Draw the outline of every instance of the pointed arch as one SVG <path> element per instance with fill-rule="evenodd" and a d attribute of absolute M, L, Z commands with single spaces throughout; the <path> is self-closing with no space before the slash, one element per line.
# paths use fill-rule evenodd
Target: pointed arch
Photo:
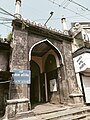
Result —
<path fill-rule="evenodd" d="M 54 45 L 47 39 L 45 39 L 36 43 L 30 48 L 29 53 L 29 61 L 31 61 L 31 54 L 34 47 L 42 43 L 47 42 L 58 52 L 61 58 L 61 62 L 63 66 L 64 64 L 63 58 L 62 54 L 58 48 Z"/>

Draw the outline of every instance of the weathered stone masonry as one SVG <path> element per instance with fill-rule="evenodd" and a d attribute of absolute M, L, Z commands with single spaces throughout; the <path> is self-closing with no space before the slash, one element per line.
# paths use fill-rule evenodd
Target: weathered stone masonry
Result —
<path fill-rule="evenodd" d="M 69 37 L 58 32 L 53 31 L 46 28 L 40 27 L 36 25 L 24 23 L 28 25 L 24 27 L 26 28 L 22 28 L 22 21 L 16 20 L 14 20 L 13 23 L 13 35 L 13 47 L 11 63 L 10 68 L 12 72 L 14 69 L 29 70 L 30 70 L 29 52 L 31 47 L 36 43 L 38 42 L 46 39 L 51 42 L 54 46 L 58 48 L 58 49 L 61 53 L 63 58 L 64 64 L 63 63 L 60 57 L 60 67 L 57 68 L 57 72 L 58 74 L 57 79 L 57 83 L 58 91 L 54 93 L 52 93 L 52 96 L 51 101 L 54 103 L 65 103 L 67 104 L 72 103 L 72 104 L 77 102 L 78 100 L 78 103 L 82 102 L 81 96 L 80 98 L 75 96 L 75 100 L 73 95 L 71 98 L 70 95 L 74 93 L 77 94 L 78 92 L 78 87 L 76 81 L 75 74 L 73 66 L 71 48 L 72 38 Z M 30 85 L 13 85 L 14 87 L 11 86 L 11 99 L 20 98 L 21 98 L 25 97 L 30 99 Z M 22 111 L 25 110 L 23 106 Z M 54 49 L 53 46 L 52 49 Z"/>

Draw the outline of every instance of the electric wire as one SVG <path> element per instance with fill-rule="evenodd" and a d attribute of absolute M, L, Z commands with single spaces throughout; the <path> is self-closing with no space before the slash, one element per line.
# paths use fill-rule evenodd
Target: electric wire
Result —
<path fill-rule="evenodd" d="M 0 22 L 0 24 L 9 24 L 13 22 L 11 22 Z"/>
<path fill-rule="evenodd" d="M 6 24 L 11 24 L 12 23 L 12 19 L 3 17 L 0 17 L 0 25 L 3 25 L 9 28 L 13 28 L 10 26 Z"/>
<path fill-rule="evenodd" d="M 15 18 L 17 18 L 17 17 L 4 9 L 0 7 L 1 12 L 2 11 Z"/>
<path fill-rule="evenodd" d="M 65 4 L 67 1 L 68 0 L 64 0 L 61 4 L 61 6 Z"/>
<path fill-rule="evenodd" d="M 86 20 L 90 20 L 90 19 L 79 13 L 74 11 L 71 9 L 64 7 L 66 9 L 69 11 L 70 11 L 82 17 L 88 19 Z"/>
<path fill-rule="evenodd" d="M 4 24 L 0 24 L 3 25 L 11 29 L 13 27 L 9 27 L 11 26 Z"/>
<path fill-rule="evenodd" d="M 69 16 L 65 18 L 69 18 L 68 19 L 79 17 L 79 15 L 75 16 Z M 43 18 L 41 19 L 36 19 L 33 21 L 43 21 L 48 20 Z M 50 20 L 57 20 L 61 18 L 59 17 L 55 18 L 51 18 Z M 90 14 L 84 14 L 86 15 L 90 15 Z"/>
<path fill-rule="evenodd" d="M 4 9 L 0 7 L 1 12 L 2 11 L 15 18 L 21 20 L 21 19 L 20 19 L 16 16 Z M 29 27 L 26 23 L 24 19 L 22 18 L 22 22 L 25 26 Z"/>
<path fill-rule="evenodd" d="M 67 2 L 65 6 L 66 7 L 68 7 L 70 3 L 71 2 Z"/>
<path fill-rule="evenodd" d="M 0 19 L 0 21 L 11 21 L 13 20 L 4 19 Z"/>
<path fill-rule="evenodd" d="M 9 15 L 6 13 L 0 12 L 0 13 L 4 15 Z"/>
<path fill-rule="evenodd" d="M 84 16 L 84 15 L 82 15 L 80 13 L 78 13 L 72 10 L 72 9 L 67 8 L 66 6 L 62 6 L 62 5 L 65 5 L 67 1 L 72 2 L 89 11 L 90 11 L 89 9 L 73 1 L 73 0 L 65 0 L 62 2 L 62 5 L 55 2 L 55 0 L 52 1 L 52 0 L 48 0 L 59 7 L 62 7 L 63 9 L 65 9 L 74 13 L 82 17 L 87 19 L 90 20 L 90 19 Z M 15 18 L 18 19 L 16 16 L 6 10 L 0 7 L 0 10 L 3 11 L 3 12 L 1 12 L 2 14 L 9 15 Z M 1 19 L 0 20 L 2 20 L 2 21 L 12 21 L 13 19 L 10 19 L 10 18 L 4 18 L 4 17 L 0 17 Z M 27 25 L 24 19 L 22 19 L 22 22 L 27 26 Z M 56 20 L 61 18 L 54 18 L 50 20 Z M 67 18 L 74 18 L 74 17 L 78 17 L 78 16 L 67 17 Z M 46 20 L 46 19 L 37 19 L 37 20 Z M 5 25 L 6 23 L 0 23 L 1 24 Z M 3 12 L 5 12 L 3 13 Z M 11 27 L 10 27 L 11 28 Z"/>
<path fill-rule="evenodd" d="M 20 19 L 16 16 L 14 15 L 2 8 L 0 8 L 1 10 L 5 12 L 9 15 L 17 19 L 21 20 L 21 19 Z M 22 22 L 26 27 L 29 27 L 26 23 L 24 19 L 22 17 Z"/>
<path fill-rule="evenodd" d="M 0 20 L 5 21 L 12 21 L 13 19 L 2 17 L 0 17 Z"/>
<path fill-rule="evenodd" d="M 59 7 L 63 7 L 62 8 L 74 13 L 82 17 L 88 19 L 86 20 L 90 20 L 90 19 L 77 12 L 73 11 L 73 10 L 60 5 L 60 4 L 57 3 L 52 1 L 53 0 L 48 0 Z"/>
<path fill-rule="evenodd" d="M 0 17 L 2 20 L 3 21 L 2 23 L 0 23 L 1 25 L 3 25 L 11 29 L 12 27 L 8 25 L 6 25 L 7 23 L 4 22 L 4 21 L 10 20 L 11 21 L 10 19 L 7 19 L 8 18 Z M 0 7 L 0 10 L 3 11 L 3 12 L 0 12 L 1 13 L 5 15 L 9 15 L 11 16 L 14 17 L 14 15 L 11 14 L 12 14 Z M 11 22 L 8 22 L 9 25 Z M 4 13 L 3 12 L 4 12 Z"/>
<path fill-rule="evenodd" d="M 81 7 L 86 10 L 90 12 L 90 9 L 89 9 L 86 7 L 78 3 L 73 0 L 67 0 L 79 6 L 80 7 Z"/>
<path fill-rule="evenodd" d="M 90 10 L 82 5 L 72 0 L 64 0 L 61 4 L 56 3 L 55 0 L 52 1 L 52 0 L 48 0 L 54 4 L 58 5 L 58 6 L 73 12 L 73 13 L 78 14 L 79 16 L 81 16 L 89 20 L 89 21 L 90 19 L 87 18 L 88 18 L 68 8 L 66 8 L 66 6 L 65 7 L 61 5 L 61 4 L 65 4 L 67 1 L 72 2 L 87 10 L 90 12 Z M 18 18 L 17 17 L 4 9 L 0 7 L 0 10 L 3 11 L 3 12 L 0 12 L 7 15 L 9 15 L 15 18 Z M 8 19 L 8 20 L 12 20 L 12 19 Z M 6 18 L 6 21 L 7 21 L 7 18 Z M 4 12 L 4 13 L 3 13 Z"/>

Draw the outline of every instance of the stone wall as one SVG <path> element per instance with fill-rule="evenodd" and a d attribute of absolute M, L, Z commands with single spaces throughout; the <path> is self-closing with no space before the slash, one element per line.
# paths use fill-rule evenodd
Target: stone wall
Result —
<path fill-rule="evenodd" d="M 14 30 L 14 37 L 13 41 L 12 45 L 13 43 L 13 48 L 11 58 L 10 69 L 13 73 L 13 70 L 27 70 L 28 66 L 28 56 L 27 43 L 28 45 L 27 40 L 27 32 L 15 29 Z M 12 81 L 10 88 L 10 99 L 15 99 L 28 98 L 28 93 L 27 91 L 28 87 L 27 89 L 27 84 L 16 84 L 13 82 Z M 28 107 L 27 108 L 27 104 L 20 104 L 18 108 L 18 111 L 17 112 L 27 111 Z M 13 108 L 12 106 L 11 108 L 12 110 L 10 111 L 13 111 L 12 107 Z"/>
<path fill-rule="evenodd" d="M 31 25 L 28 29 L 27 27 L 22 30 L 21 23 L 16 22 L 15 24 L 14 22 L 14 29 L 13 34 L 14 32 L 13 48 L 10 69 L 12 71 L 15 69 L 27 70 L 31 70 L 30 69 L 29 52 L 30 48 L 37 42 L 41 41 L 45 39 L 47 39 L 55 46 L 59 49 L 62 55 L 64 62 L 65 63 L 60 65 L 60 68 L 57 69 L 58 76 L 57 81 L 58 85 L 58 89 L 57 93 L 53 94 L 51 99 L 53 102 L 53 99 L 55 104 L 55 101 L 59 101 L 59 103 L 63 103 L 67 104 L 72 102 L 73 104 L 75 99 L 70 98 L 70 94 L 74 93 L 78 93 L 78 88 L 76 80 L 75 75 L 72 58 L 71 42 L 71 38 L 70 38 L 67 36 L 61 35 L 60 33 L 52 32 L 48 30 L 45 30 L 39 27 Z M 16 85 L 13 83 L 12 82 L 11 89 L 11 99 L 21 98 L 26 97 L 30 98 L 30 85 Z M 23 110 L 25 110 L 25 106 L 23 107 L 22 105 Z M 61 58 L 60 59 L 60 64 L 61 62 L 62 64 Z M 60 58 L 60 55 L 59 56 Z"/>
<path fill-rule="evenodd" d="M 76 79 L 73 63 L 72 54 L 71 44 L 66 41 L 64 41 L 63 44 L 63 53 L 62 51 L 64 58 L 64 63 L 65 63 L 63 67 L 63 70 L 65 74 L 63 82 L 64 90 L 62 91 L 66 92 L 64 93 L 68 95 L 67 98 L 65 96 L 67 95 L 64 95 L 64 98 L 68 100 L 66 100 L 68 104 L 69 103 L 74 104 L 83 103 L 83 99 L 82 96 L 79 96 L 79 90 L 78 85 Z"/>

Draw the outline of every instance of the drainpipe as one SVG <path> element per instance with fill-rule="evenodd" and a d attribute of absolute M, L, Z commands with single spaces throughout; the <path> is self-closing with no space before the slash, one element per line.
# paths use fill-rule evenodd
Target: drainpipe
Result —
<path fill-rule="evenodd" d="M 62 17 L 61 20 L 63 32 L 65 35 L 69 35 L 68 32 L 66 21 L 66 18 L 64 17 Z"/>
<path fill-rule="evenodd" d="M 16 0 L 15 6 L 16 4 L 15 14 L 14 14 L 16 18 L 17 16 L 17 19 L 21 19 L 20 9 L 21 5 L 21 0 Z"/>

